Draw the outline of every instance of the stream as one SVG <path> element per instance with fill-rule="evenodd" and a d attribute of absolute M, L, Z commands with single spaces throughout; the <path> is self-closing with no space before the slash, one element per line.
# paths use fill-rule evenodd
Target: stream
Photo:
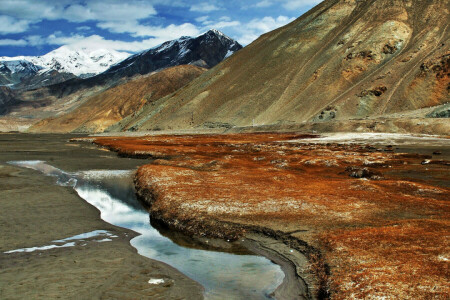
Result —
<path fill-rule="evenodd" d="M 150 220 L 149 214 L 136 198 L 132 181 L 133 171 L 123 170 L 117 170 L 83 171 L 68 173 L 54 167 L 42 161 L 14 161 L 10 164 L 39 171 L 46 175 L 56 177 L 57 184 L 73 187 L 80 197 L 100 210 L 102 219 L 111 224 L 132 230 L 140 234 L 131 240 L 131 245 L 137 249 L 138 253 L 146 257 L 166 263 L 177 269 L 187 276 L 202 284 L 205 289 L 205 299 L 272 299 L 270 295 L 283 282 L 284 274 L 280 267 L 264 257 L 255 255 L 241 247 L 228 247 L 226 252 L 214 251 L 209 247 L 203 246 L 178 232 L 160 228 Z"/>

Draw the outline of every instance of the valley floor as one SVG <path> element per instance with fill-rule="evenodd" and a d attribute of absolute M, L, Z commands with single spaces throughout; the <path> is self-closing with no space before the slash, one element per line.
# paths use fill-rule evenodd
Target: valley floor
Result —
<path fill-rule="evenodd" d="M 133 137 L 90 137 L 86 139 L 118 153 L 121 157 L 150 158 L 151 162 L 140 167 L 135 178 L 137 193 L 148 205 L 152 218 L 193 235 L 215 237 L 231 240 L 258 234 L 274 237 L 292 249 L 304 253 L 309 261 L 306 268 L 297 267 L 297 274 L 306 280 L 314 297 L 351 298 L 448 299 L 450 295 L 448 283 L 449 274 L 450 174 L 450 142 L 447 138 L 398 136 L 387 139 L 373 137 L 359 140 L 359 144 L 348 143 L 354 136 L 315 139 L 315 136 L 290 133 L 262 133 L 256 134 L 200 135 L 168 135 Z"/>

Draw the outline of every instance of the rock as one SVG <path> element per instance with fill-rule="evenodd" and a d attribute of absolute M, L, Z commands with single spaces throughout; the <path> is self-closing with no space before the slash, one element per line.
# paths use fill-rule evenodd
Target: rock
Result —
<path fill-rule="evenodd" d="M 450 118 L 450 103 L 445 104 L 437 108 L 430 113 L 425 116 L 428 118 Z"/>
<path fill-rule="evenodd" d="M 383 178 L 382 173 L 378 171 L 372 170 L 368 168 L 364 167 L 363 168 L 354 166 L 350 166 L 346 168 L 346 172 L 348 173 L 350 177 L 357 178 L 364 178 L 374 180 L 378 180 Z"/>
<path fill-rule="evenodd" d="M 436 165 L 441 165 L 450 166 L 450 161 L 444 160 L 435 160 L 427 159 L 421 162 L 423 163 L 420 164 L 425 165 L 431 164 Z"/>

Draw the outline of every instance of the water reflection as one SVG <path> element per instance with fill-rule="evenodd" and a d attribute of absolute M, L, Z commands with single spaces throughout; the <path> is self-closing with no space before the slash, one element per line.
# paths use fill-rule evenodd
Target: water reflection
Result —
<path fill-rule="evenodd" d="M 151 225 L 148 213 L 140 204 L 135 196 L 131 179 L 131 171 L 91 171 L 72 173 L 67 173 L 39 161 L 20 161 L 13 164 L 34 169 L 49 175 L 57 177 L 59 184 L 73 186 L 81 197 L 100 210 L 102 219 L 112 224 L 133 230 L 141 235 L 131 240 L 131 244 L 136 248 L 141 255 L 167 263 L 203 285 L 205 289 L 205 298 L 210 299 L 268 299 L 270 294 L 282 281 L 284 275 L 279 266 L 272 263 L 264 257 L 246 254 L 240 249 L 239 254 L 205 250 L 191 239 L 178 233 L 172 234 L 170 230 L 161 227 L 163 235 Z M 181 246 L 173 241 L 182 241 Z"/>

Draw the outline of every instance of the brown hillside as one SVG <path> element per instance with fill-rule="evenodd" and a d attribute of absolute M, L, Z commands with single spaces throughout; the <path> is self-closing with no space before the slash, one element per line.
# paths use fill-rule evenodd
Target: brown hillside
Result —
<path fill-rule="evenodd" d="M 450 0 L 432 1 L 373 0 L 369 1 L 341 0 L 326 0 L 306 14 L 286 26 L 266 34 L 170 97 L 144 108 L 136 122 L 129 120 L 121 129 L 133 127 L 141 130 L 154 129 L 171 129 L 205 127 L 219 127 L 301 123 L 306 121 L 322 122 L 375 117 L 409 111 L 443 104 L 449 101 L 450 82 L 449 75 L 450 54 L 449 15 Z"/>
<path fill-rule="evenodd" d="M 189 65 L 183 65 L 169 68 L 154 74 L 136 79 L 107 90 L 88 99 L 80 106 L 64 115 L 43 120 L 34 125 L 29 131 L 34 132 L 101 132 L 111 125 L 119 121 L 125 117 L 141 109 L 144 104 L 153 102 L 153 101 L 172 93 L 185 85 L 203 73 L 205 69 Z"/>

